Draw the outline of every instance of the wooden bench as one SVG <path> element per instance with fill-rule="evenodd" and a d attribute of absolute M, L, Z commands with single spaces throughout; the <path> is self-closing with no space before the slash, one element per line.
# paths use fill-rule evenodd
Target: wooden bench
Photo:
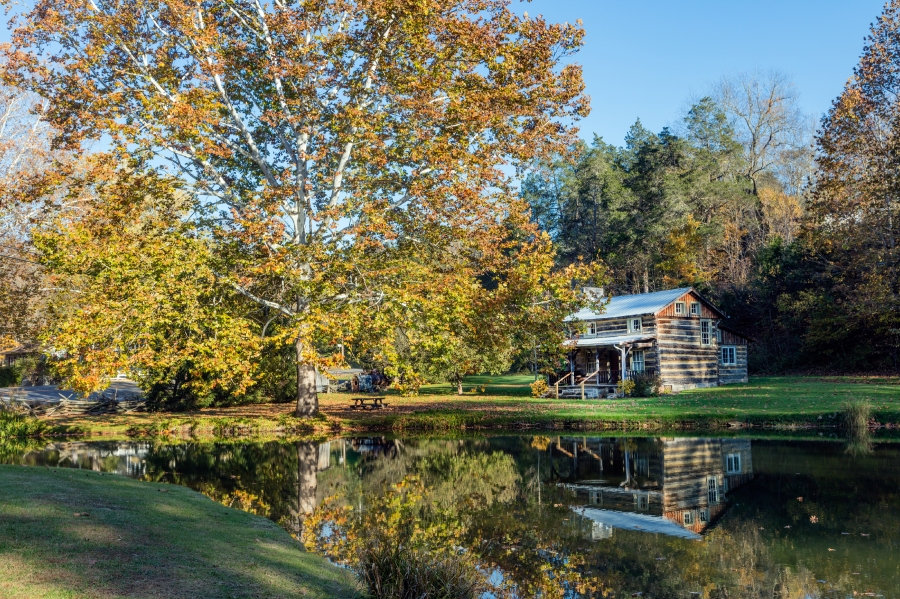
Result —
<path fill-rule="evenodd" d="M 385 397 L 356 397 L 351 399 L 353 403 L 350 409 L 357 409 L 370 410 L 381 409 L 389 405 L 384 402 Z"/>

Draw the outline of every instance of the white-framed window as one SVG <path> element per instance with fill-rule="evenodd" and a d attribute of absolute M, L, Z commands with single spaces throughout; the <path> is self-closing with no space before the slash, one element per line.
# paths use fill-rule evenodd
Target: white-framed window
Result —
<path fill-rule="evenodd" d="M 708 477 L 707 482 L 708 499 L 708 503 L 711 505 L 718 503 L 719 499 L 718 483 L 716 477 Z"/>
<path fill-rule="evenodd" d="M 593 505 L 602 505 L 602 491 L 593 490 L 589 492 L 589 503 Z"/>
<path fill-rule="evenodd" d="M 591 336 L 596 335 L 597 330 L 597 326 L 595 322 L 588 322 L 585 328 L 585 334 Z"/>
<path fill-rule="evenodd" d="M 722 365 L 736 365 L 736 346 L 723 346 L 721 349 L 721 361 Z"/>
<path fill-rule="evenodd" d="M 641 332 L 642 328 L 642 321 L 640 317 L 635 318 L 628 318 L 628 332 L 634 333 L 635 332 Z"/>
<path fill-rule="evenodd" d="M 693 512 L 688 511 L 683 513 L 683 523 L 685 526 L 689 526 L 694 524 L 694 521 Z"/>
<path fill-rule="evenodd" d="M 740 454 L 728 454 L 726 457 L 726 473 L 732 474 L 741 473 L 741 458 Z"/>
<path fill-rule="evenodd" d="M 700 338 L 701 345 L 711 345 L 711 340 L 712 324 L 710 320 L 700 320 L 701 328 L 701 340 Z"/>
<path fill-rule="evenodd" d="M 676 302 L 675 305 L 675 315 L 685 315 L 686 313 L 686 307 L 685 302 Z"/>
<path fill-rule="evenodd" d="M 631 353 L 631 370 L 634 372 L 643 372 L 645 367 L 645 356 L 643 350 L 636 350 Z"/>
<path fill-rule="evenodd" d="M 698 513 L 698 519 L 701 524 L 705 524 L 709 522 L 709 511 L 707 510 L 699 510 Z"/>
<path fill-rule="evenodd" d="M 690 314 L 693 316 L 700 316 L 701 314 L 700 303 L 698 302 L 691 302 L 690 307 Z"/>
<path fill-rule="evenodd" d="M 647 494 L 639 493 L 633 495 L 635 509 L 638 510 L 645 511 L 649 509 L 649 498 Z"/>

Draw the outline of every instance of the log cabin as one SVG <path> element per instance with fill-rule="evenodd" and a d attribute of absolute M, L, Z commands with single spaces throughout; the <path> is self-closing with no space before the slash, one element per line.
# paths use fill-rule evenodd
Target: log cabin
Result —
<path fill-rule="evenodd" d="M 632 379 L 640 375 L 659 376 L 661 391 L 668 392 L 733 383 L 747 383 L 748 345 L 750 339 L 727 324 L 725 314 L 693 288 L 682 288 L 650 293 L 605 298 L 601 289 L 588 288 L 584 291 L 599 297 L 603 310 L 584 309 L 566 318 L 567 331 L 568 371 L 551 378 L 551 391 L 558 397 L 600 397 L 613 392 L 620 380 Z"/>

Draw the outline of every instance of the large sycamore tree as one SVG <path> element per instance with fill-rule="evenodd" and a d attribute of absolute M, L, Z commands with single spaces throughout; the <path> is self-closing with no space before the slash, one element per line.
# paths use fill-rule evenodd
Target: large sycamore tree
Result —
<path fill-rule="evenodd" d="M 324 348 L 348 340 L 364 319 L 383 329 L 438 297 L 451 263 L 456 277 L 499 279 L 519 254 L 541 246 L 520 217 L 525 212 L 512 187 L 514 176 L 540 157 L 562 152 L 573 140 L 572 120 L 587 112 L 580 67 L 562 64 L 582 44 L 582 28 L 514 14 L 504 0 L 257 0 L 38 0 L 31 10 L 18 16 L 6 54 L 5 80 L 46 98 L 58 147 L 77 148 L 92 138 L 181 179 L 195 204 L 189 212 L 215 247 L 215 279 L 276 320 L 277 340 L 296 348 L 298 415 L 316 413 L 315 370 Z M 576 300 L 566 287 L 535 276 L 534 297 L 518 299 L 523 312 L 539 305 L 564 307 Z M 536 292 L 548 289 L 558 295 L 550 301 Z"/>

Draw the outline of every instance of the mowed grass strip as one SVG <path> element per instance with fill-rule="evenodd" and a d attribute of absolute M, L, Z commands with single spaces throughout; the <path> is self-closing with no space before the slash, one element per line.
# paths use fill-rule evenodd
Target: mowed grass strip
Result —
<path fill-rule="evenodd" d="M 392 409 L 384 412 L 354 412 L 346 408 L 347 396 L 331 395 L 322 398 L 323 411 L 346 426 L 375 426 L 379 421 L 412 422 L 417 416 L 426 421 L 444 414 L 448 422 L 464 422 L 472 426 L 567 423 L 640 425 L 717 424 L 735 421 L 757 424 L 835 425 L 847 401 L 869 401 L 873 417 L 882 424 L 900 423 L 900 378 L 867 379 L 858 377 L 752 377 L 750 383 L 692 390 L 650 398 L 578 399 L 531 398 L 528 385 L 533 377 L 468 377 L 465 396 L 455 396 L 449 385 L 425 386 L 418 397 L 388 397 Z"/>
<path fill-rule="evenodd" d="M 195 598 L 355 597 L 358 591 L 351 574 L 308 552 L 273 521 L 225 507 L 185 487 L 136 481 L 124 477 L 80 470 L 0 466 L 0 597 L 30 599 Z"/>
<path fill-rule="evenodd" d="M 372 411 L 354 410 L 351 406 L 352 393 L 320 394 L 321 417 L 314 419 L 294 419 L 291 404 L 257 404 L 225 408 L 210 408 L 187 414 L 138 414 L 86 417 L 48 422 L 50 431 L 106 436 L 125 435 L 140 437 L 162 433 L 199 438 L 262 436 L 310 436 L 349 432 L 421 430 L 447 430 L 465 428 L 502 428 L 580 426 L 587 428 L 658 428 L 699 427 L 718 428 L 735 421 L 758 426 L 835 426 L 847 401 L 869 401 L 874 419 L 883 424 L 900 424 L 900 377 L 751 377 L 750 383 L 694 390 L 648 398 L 578 399 L 532 398 L 530 392 L 531 375 L 486 376 L 466 377 L 464 396 L 455 395 L 455 387 L 448 384 L 425 385 L 418 396 L 404 397 L 392 391 L 386 392 L 388 409 Z M 222 421 L 245 423 L 226 435 L 218 433 Z"/>

